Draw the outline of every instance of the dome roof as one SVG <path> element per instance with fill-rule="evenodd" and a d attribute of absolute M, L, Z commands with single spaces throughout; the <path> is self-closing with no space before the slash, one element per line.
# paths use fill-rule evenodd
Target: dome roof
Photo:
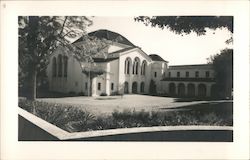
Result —
<path fill-rule="evenodd" d="M 156 54 L 150 54 L 149 57 L 154 61 L 161 61 L 168 62 L 163 59 L 163 58 Z"/>
<path fill-rule="evenodd" d="M 118 33 L 103 29 L 98 30 L 93 32 L 88 33 L 89 36 L 94 36 L 101 39 L 104 38 L 108 40 L 117 42 L 123 44 L 131 46 L 134 46 L 134 44 L 133 44 L 127 39 L 123 36 L 119 34 Z M 83 39 L 82 37 L 80 38 L 73 43 L 81 42 Z"/>

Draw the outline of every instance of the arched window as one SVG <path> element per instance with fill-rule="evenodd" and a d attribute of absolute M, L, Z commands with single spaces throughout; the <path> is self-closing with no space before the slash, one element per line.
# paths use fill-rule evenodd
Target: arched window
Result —
<path fill-rule="evenodd" d="M 187 86 L 187 93 L 189 97 L 194 97 L 195 95 L 195 85 L 191 83 L 190 82 Z"/>
<path fill-rule="evenodd" d="M 57 73 L 56 75 L 57 69 L 56 57 L 54 57 L 52 61 L 52 76 L 55 77 L 56 77 Z"/>
<path fill-rule="evenodd" d="M 59 54 L 58 59 L 58 77 L 62 77 L 62 66 L 63 68 L 62 63 L 62 56 L 63 55 Z"/>
<path fill-rule="evenodd" d="M 169 94 L 172 96 L 176 95 L 176 87 L 175 83 L 170 83 L 169 86 Z"/>
<path fill-rule="evenodd" d="M 142 62 L 141 71 L 141 75 L 145 75 L 146 71 L 146 67 L 147 63 L 145 60 Z"/>
<path fill-rule="evenodd" d="M 130 74 L 130 69 L 131 59 L 130 58 L 126 58 L 125 62 L 124 73 L 126 74 Z"/>
<path fill-rule="evenodd" d="M 63 61 L 64 59 L 64 77 L 67 77 L 68 65 L 68 57 L 66 56 L 65 55 Z"/>
<path fill-rule="evenodd" d="M 133 82 L 132 85 L 132 93 L 137 93 L 137 82 Z"/>
<path fill-rule="evenodd" d="M 128 94 L 129 92 L 129 83 L 127 82 L 125 82 L 124 91 L 125 94 Z"/>
<path fill-rule="evenodd" d="M 140 61 L 138 57 L 137 56 L 134 60 L 133 67 L 133 74 L 137 74 L 136 75 L 138 74 Z"/>
<path fill-rule="evenodd" d="M 199 84 L 198 87 L 198 96 L 201 97 L 206 97 L 206 85 L 204 84 Z"/>
<path fill-rule="evenodd" d="M 185 96 L 185 85 L 183 83 L 179 83 L 178 86 L 178 96 L 182 96 L 181 97 Z"/>

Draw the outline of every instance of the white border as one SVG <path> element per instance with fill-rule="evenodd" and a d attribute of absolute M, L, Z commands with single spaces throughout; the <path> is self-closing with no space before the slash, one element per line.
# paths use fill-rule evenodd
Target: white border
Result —
<path fill-rule="evenodd" d="M 249 1 L 143 1 L 51 1 L 28 1 L 24 2 L 18 1 L 1 1 L 1 101 L 1 159 L 248 159 L 249 157 Z M 56 15 L 119 16 L 158 15 L 233 15 L 235 24 L 234 29 L 234 109 L 234 143 L 195 143 L 181 142 L 177 143 L 173 142 L 152 143 L 140 142 L 135 143 L 123 142 L 30 142 L 17 142 L 17 114 L 18 116 L 17 108 L 17 54 L 17 15 Z"/>

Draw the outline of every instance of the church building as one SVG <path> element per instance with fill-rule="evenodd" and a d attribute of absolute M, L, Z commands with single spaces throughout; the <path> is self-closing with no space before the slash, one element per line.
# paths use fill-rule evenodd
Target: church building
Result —
<path fill-rule="evenodd" d="M 106 39 L 112 41 L 107 50 L 107 56 L 103 57 L 93 58 L 93 63 L 80 63 L 72 54 L 68 54 L 63 47 L 58 47 L 56 51 L 50 56 L 49 62 L 47 69 L 47 73 L 49 81 L 49 87 L 50 91 L 65 93 L 69 93 L 72 92 L 77 94 L 93 96 L 106 95 L 129 94 L 150 94 L 176 96 L 203 97 L 210 97 L 213 93 L 213 89 L 215 84 L 214 77 L 214 73 L 211 65 L 207 64 L 197 65 L 189 65 L 169 66 L 167 61 L 163 59 L 158 55 L 145 53 L 141 48 L 131 43 L 128 39 L 117 33 L 107 30 L 98 30 L 87 34 L 90 36 L 94 36 L 101 39 Z M 96 68 L 104 71 L 103 73 L 91 79 L 87 72 L 83 73 L 83 67 L 88 68 Z M 82 39 L 81 38 L 72 43 L 82 43 Z"/>

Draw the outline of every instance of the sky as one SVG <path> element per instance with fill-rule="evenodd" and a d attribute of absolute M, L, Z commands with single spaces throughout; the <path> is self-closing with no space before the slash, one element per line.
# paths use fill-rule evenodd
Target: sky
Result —
<path fill-rule="evenodd" d="M 203 64 L 207 63 L 207 58 L 220 52 L 220 50 L 227 48 L 232 48 L 232 44 L 229 45 L 224 42 L 231 37 L 231 33 L 225 29 L 207 30 L 207 34 L 203 36 L 199 36 L 195 33 L 180 35 L 176 34 L 172 32 L 167 29 L 161 29 L 157 27 L 145 26 L 142 22 L 138 22 L 134 21 L 134 17 L 92 17 L 93 25 L 87 28 L 87 32 L 91 32 L 100 29 L 106 29 L 120 34 L 125 37 L 136 46 L 141 47 L 142 50 L 149 55 L 150 54 L 157 54 L 167 61 L 169 61 L 169 65 L 178 65 L 199 64 Z"/>

